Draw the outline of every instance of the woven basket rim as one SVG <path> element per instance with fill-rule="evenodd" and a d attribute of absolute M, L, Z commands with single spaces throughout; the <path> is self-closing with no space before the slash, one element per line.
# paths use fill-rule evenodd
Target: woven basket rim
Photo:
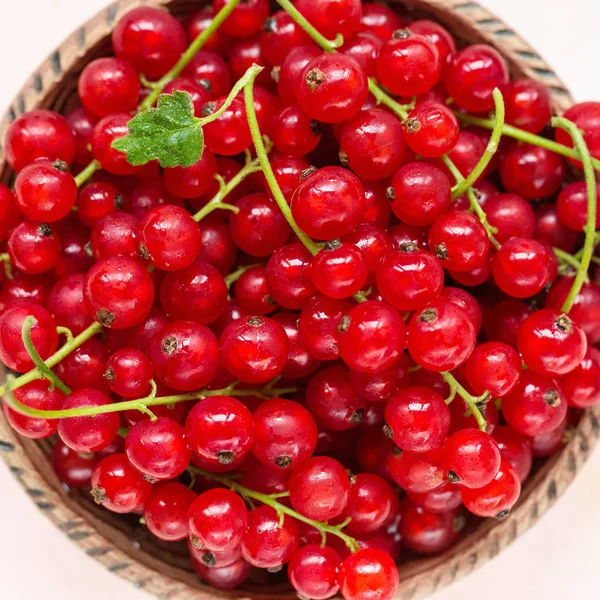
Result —
<path fill-rule="evenodd" d="M 139 548 L 125 532 L 111 526 L 112 517 L 82 503 L 80 494 L 68 495 L 52 471 L 46 453 L 40 444 L 17 435 L 7 423 L 2 412 L 0 416 L 0 454 L 41 511 L 88 554 L 125 579 L 161 598 L 172 600 L 200 600 L 212 598 L 272 600 L 296 597 L 274 589 L 265 592 L 256 588 L 230 591 L 220 591 L 200 585 L 196 577 L 185 570 L 166 565 Z M 571 440 L 559 453 L 549 459 L 526 484 L 522 497 L 508 520 L 501 523 L 490 520 L 483 522 L 451 549 L 436 557 L 400 564 L 401 584 L 397 598 L 415 600 L 426 596 L 468 573 L 497 554 L 533 524 L 565 490 L 587 458 L 600 433 L 600 407 L 593 407 L 584 413 Z M 67 87 L 87 56 L 95 51 L 124 13 L 137 6 L 187 5 L 188 9 L 199 8 L 199 3 L 192 0 L 119 0 L 99 12 L 71 34 L 36 70 L 17 95 L 0 123 L 0 135 L 2 140 L 11 121 L 25 111 L 43 105 L 62 104 L 61 87 Z M 467 0 L 402 0 L 394 3 L 425 11 L 444 24 L 454 33 L 468 40 L 478 39 L 494 46 L 507 58 L 513 72 L 542 82 L 551 89 L 555 113 L 562 113 L 572 102 L 570 94 L 551 68 L 525 41 L 500 19 L 476 2 Z M 5 182 L 11 177 L 0 146 L 0 172 Z"/>

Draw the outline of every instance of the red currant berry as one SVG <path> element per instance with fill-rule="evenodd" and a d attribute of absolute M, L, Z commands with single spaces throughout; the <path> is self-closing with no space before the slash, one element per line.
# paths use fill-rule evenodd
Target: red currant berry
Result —
<path fill-rule="evenodd" d="M 28 383 L 12 392 L 15 399 L 29 408 L 40 410 L 60 410 L 65 395 L 57 389 L 50 390 L 48 381 L 39 380 Z M 57 431 L 57 420 L 43 419 L 30 417 L 14 410 L 6 400 L 3 404 L 4 414 L 11 427 L 21 435 L 33 439 L 40 439 L 49 437 Z"/>
<path fill-rule="evenodd" d="M 309 544 L 300 548 L 293 556 L 289 563 L 288 570 L 288 576 L 293 587 L 300 596 L 317 600 L 325 600 L 335 595 L 339 589 L 337 578 L 337 569 L 341 562 L 339 554 L 333 549 L 329 547 L 322 547 L 318 544 Z"/>
<path fill-rule="evenodd" d="M 293 469 L 289 482 L 290 501 L 294 509 L 304 516 L 317 521 L 327 521 L 339 516 L 345 509 L 349 498 L 351 486 L 348 474 L 340 462 L 327 456 L 309 458 L 305 463 Z"/>
<path fill-rule="evenodd" d="M 126 13 L 119 21 L 112 35 L 112 41 L 114 52 L 118 58 L 129 61 L 138 73 L 142 73 L 151 80 L 160 79 L 179 59 L 187 46 L 185 31 L 177 19 L 166 11 L 148 7 L 138 7 Z"/>
<path fill-rule="evenodd" d="M 518 383 L 522 368 L 519 354 L 510 346 L 501 342 L 487 342 L 476 347 L 466 363 L 465 372 L 469 385 L 476 394 L 480 395 L 487 391 L 493 398 L 502 397 L 509 393 Z"/>
<path fill-rule="evenodd" d="M 166 190 L 178 197 L 190 199 L 196 198 L 208 192 L 212 184 L 217 171 L 217 162 L 213 153 L 209 149 L 205 148 L 200 159 L 195 163 L 188 167 L 179 167 L 165 168 L 163 172 L 163 180 Z"/>
<path fill-rule="evenodd" d="M 216 488 L 203 493 L 194 500 L 189 510 L 189 524 L 192 543 L 196 546 L 213 551 L 225 551 L 237 547 L 241 542 L 249 520 L 249 516 L 244 501 L 234 492 L 229 490 Z"/>
<path fill-rule="evenodd" d="M 450 411 L 443 398 L 437 392 L 425 387 L 411 386 L 395 392 L 389 400 L 385 408 L 385 422 L 384 431 L 400 449 L 412 452 L 427 452 L 441 446 L 447 435 L 450 425 Z"/>
<path fill-rule="evenodd" d="M 459 130 L 458 121 L 452 112 L 444 105 L 431 102 L 425 102 L 412 109 L 403 125 L 406 140 L 411 149 L 417 154 L 430 158 L 437 158 L 450 152 L 458 142 Z"/>
<path fill-rule="evenodd" d="M 30 221 L 22 221 L 11 231 L 8 241 L 7 248 L 11 264 L 25 273 L 31 275 L 38 275 L 47 271 L 57 264 L 60 254 L 61 248 L 59 239 L 52 228 L 46 223 L 37 223 Z"/>
<path fill-rule="evenodd" d="M 344 123 L 340 136 L 340 161 L 360 177 L 366 180 L 376 180 L 391 176 L 400 166 L 404 161 L 406 153 L 406 145 L 400 121 L 394 116 L 383 110 L 376 108 L 362 111 Z"/>
<path fill-rule="evenodd" d="M 456 510 L 462 503 L 460 488 L 446 480 L 442 485 L 430 491 L 420 493 L 407 491 L 407 495 L 413 504 L 427 512 L 436 513 L 445 513 Z"/>
<path fill-rule="evenodd" d="M 526 480 L 532 468 L 532 452 L 530 439 L 514 431 L 510 427 L 502 426 L 498 426 L 494 428 L 493 436 L 498 445 L 502 459 L 512 465 L 516 471 L 521 482 Z"/>
<path fill-rule="evenodd" d="M 551 119 L 552 115 L 552 109 L 550 93 L 548 88 L 542 84 L 531 79 L 521 78 L 510 83 L 504 97 L 506 108 L 506 122 L 526 131 L 536 134 L 541 132 Z"/>
<path fill-rule="evenodd" d="M 296 104 L 298 101 L 298 93 L 302 79 L 302 74 L 307 64 L 313 59 L 321 55 L 321 50 L 315 46 L 307 45 L 293 47 L 282 62 L 280 68 L 275 68 L 272 73 L 272 77 L 277 83 L 278 93 L 282 100 L 289 104 Z"/>
<path fill-rule="evenodd" d="M 461 429 L 451 435 L 446 441 L 443 448 L 445 456 L 445 465 L 449 480 L 453 483 L 457 483 L 466 488 L 480 488 L 491 482 L 498 472 L 501 462 L 500 451 L 496 442 L 488 433 L 475 429 Z"/>
<path fill-rule="evenodd" d="M 534 239 L 553 247 L 556 247 L 570 253 L 574 251 L 579 245 L 580 233 L 566 227 L 559 218 L 556 205 L 552 204 L 539 206 L 535 212 L 536 222 L 536 227 Z"/>
<path fill-rule="evenodd" d="M 172 419 L 165 417 L 159 417 L 154 420 L 141 420 L 130 429 L 125 442 L 126 453 L 129 460 L 134 467 L 151 478 L 161 480 L 177 478 L 184 471 L 190 462 L 191 454 L 183 427 Z"/>
<path fill-rule="evenodd" d="M 389 6 L 373 2 L 365 2 L 362 6 L 362 13 L 361 24 L 363 29 L 373 33 L 384 41 L 388 40 L 396 30 L 402 26 L 402 21 L 399 15 Z"/>
<path fill-rule="evenodd" d="M 23 325 L 26 318 L 31 316 L 35 319 L 30 332 L 32 344 L 44 361 L 56 351 L 58 344 L 58 335 L 56 331 L 56 322 L 50 313 L 41 305 L 31 301 L 23 300 L 10 303 L 0 312 L 0 359 L 5 366 L 15 371 L 26 372 L 34 368 L 34 364 L 27 351 L 24 344 L 22 334 Z"/>
<path fill-rule="evenodd" d="M 66 163 L 59 161 L 52 163 L 46 160 L 40 159 L 24 167 L 17 176 L 15 183 L 15 197 L 20 210 L 27 217 L 36 221 L 53 222 L 60 220 L 70 213 L 77 199 L 77 188 L 74 178 L 66 169 Z"/>
<path fill-rule="evenodd" d="M 583 102 L 573 106 L 564 113 L 564 118 L 572 121 L 584 133 L 584 140 L 593 157 L 597 158 L 600 157 L 600 102 Z M 557 127 L 555 131 L 556 141 L 573 148 L 573 141 L 569 133 Z M 571 163 L 581 168 L 581 162 L 575 159 L 568 159 Z"/>
<path fill-rule="evenodd" d="M 377 549 L 367 548 L 353 553 L 344 560 L 338 568 L 338 581 L 341 592 L 345 600 L 392 600 L 399 586 L 399 578 L 398 571 L 393 559 L 387 553 Z"/>
<path fill-rule="evenodd" d="M 280 10 L 275 12 L 265 19 L 260 38 L 261 53 L 265 60 L 272 65 L 281 65 L 291 53 L 298 47 L 311 44 L 311 39 L 306 33 L 291 17 L 285 10 Z"/>
<path fill-rule="evenodd" d="M 448 56 L 456 52 L 456 43 L 451 33 L 437 22 L 425 19 L 421 19 L 413 22 L 407 25 L 411 32 L 424 36 L 432 42 L 438 51 L 441 62 L 445 65 L 447 61 Z"/>
<path fill-rule="evenodd" d="M 107 214 L 94 225 L 90 238 L 92 252 L 96 260 L 104 259 L 112 256 L 123 255 L 132 258 L 137 258 L 139 255 L 139 243 L 137 237 L 137 233 L 140 221 L 137 217 L 118 211 Z"/>
<path fill-rule="evenodd" d="M 264 401 L 254 413 L 255 433 L 255 442 L 252 448 L 252 452 L 257 459 L 266 466 L 287 469 L 293 468 L 305 462 L 313 453 L 317 444 L 317 427 L 313 418 L 306 408 L 299 404 L 290 400 L 277 398 Z"/>
<path fill-rule="evenodd" d="M 369 77 L 375 77 L 376 73 L 376 58 L 383 41 L 373 33 L 366 31 L 359 31 L 344 40 L 344 44 L 340 49 L 341 53 L 352 58 L 357 61 L 365 73 Z"/>
<path fill-rule="evenodd" d="M 64 117 L 52 111 L 38 109 L 27 112 L 11 123 L 6 133 L 5 142 L 5 150 L 7 161 L 14 170 L 19 172 L 27 165 L 39 158 L 45 158 L 52 162 L 58 160 L 70 165 L 73 161 L 76 149 L 76 139 L 71 127 Z"/>
<path fill-rule="evenodd" d="M 301 157 L 313 151 L 317 146 L 321 138 L 321 128 L 319 123 L 310 117 L 297 106 L 287 106 L 276 113 L 271 121 L 270 130 L 270 135 L 275 146 L 282 153 L 296 157 Z"/>
<path fill-rule="evenodd" d="M 286 516 L 281 525 L 279 516 L 274 509 L 265 505 L 248 512 L 248 526 L 242 540 L 242 556 L 252 565 L 259 568 L 274 569 L 288 562 L 298 549 L 299 541 L 299 534 L 297 526 L 293 519 Z"/>
<path fill-rule="evenodd" d="M 227 465 L 248 454 L 254 440 L 254 426 L 251 412 L 238 400 L 227 396 L 213 396 L 206 399 L 194 406 L 188 415 L 186 422 L 186 434 L 187 440 L 193 452 L 206 458 L 218 460 L 222 464 Z"/>
<path fill-rule="evenodd" d="M 408 351 L 415 362 L 426 369 L 439 372 L 452 370 L 466 361 L 471 354 L 475 346 L 477 333 L 471 320 L 464 310 L 445 299 L 437 299 L 412 317 L 408 327 Z"/>
<path fill-rule="evenodd" d="M 114 441 L 119 429 L 120 420 L 118 412 L 109 412 L 88 416 L 61 418 L 58 422 L 58 432 L 62 441 L 73 450 L 82 453 L 96 452 L 105 448 Z M 89 388 L 83 388 L 73 392 L 65 398 L 61 409 L 65 410 L 81 408 L 93 408 L 112 405 L 112 400 L 105 394 L 97 390 Z"/>
<path fill-rule="evenodd" d="M 108 352 L 106 346 L 96 339 L 89 339 L 63 359 L 55 368 L 56 375 L 67 385 L 73 389 L 93 388 L 107 394 L 111 393 L 108 382 L 104 376 L 108 358 Z"/>
<path fill-rule="evenodd" d="M 86 276 L 84 294 L 86 304 L 93 317 L 104 326 L 119 329 L 127 328 L 141 323 L 151 310 L 154 300 L 154 286 L 149 273 L 137 260 L 124 256 L 114 256 L 99 261 L 92 267 Z"/>
<path fill-rule="evenodd" d="M 90 486 L 93 469 L 99 460 L 97 456 L 93 454 L 81 454 L 71 449 L 58 438 L 52 450 L 52 466 L 60 482 L 72 488 L 81 488 Z"/>
<path fill-rule="evenodd" d="M 522 372 L 519 383 L 513 391 L 502 399 L 502 413 L 508 425 L 517 432 L 529 436 L 536 436 L 546 434 L 557 428 L 565 417 L 567 410 L 567 402 L 556 380 L 541 376 L 528 369 Z"/>
<path fill-rule="evenodd" d="M 394 450 L 389 458 L 389 466 L 390 474 L 394 481 L 406 491 L 412 493 L 425 493 L 439 488 L 444 482 L 446 475 L 444 468 L 444 455 L 442 449 L 438 448 L 428 452 L 414 452 Z"/>
<path fill-rule="evenodd" d="M 559 383 L 570 407 L 578 408 L 587 408 L 596 404 L 600 401 L 600 352 L 595 348 L 589 347 L 580 365 L 572 371 L 559 379 Z"/>
<path fill-rule="evenodd" d="M 561 190 L 556 201 L 556 208 L 560 221 L 568 228 L 578 232 L 584 231 L 588 218 L 588 211 L 587 206 L 588 200 L 587 187 L 585 182 L 576 182 L 568 185 Z M 596 220 L 595 229 L 600 228 L 600 215 L 596 215 Z M 600 186 L 596 185 L 597 194 L 600 194 Z"/>
<path fill-rule="evenodd" d="M 92 487 L 91 494 L 97 504 L 101 505 L 111 511 L 120 514 L 136 512 L 143 508 L 152 491 L 152 484 L 143 477 L 129 462 L 125 454 L 117 453 L 103 458 L 96 466 L 93 472 L 91 482 Z"/>
<path fill-rule="evenodd" d="M 539 293 L 549 281 L 552 275 L 554 257 L 546 247 L 532 239 L 516 238 L 511 238 L 503 244 L 501 248 L 497 251 L 492 260 L 492 272 L 494 280 L 500 289 L 508 295 L 517 298 L 527 298 Z"/>
<path fill-rule="evenodd" d="M 218 589 L 228 590 L 236 588 L 242 585 L 248 578 L 252 571 L 252 566 L 242 558 L 230 564 L 222 567 L 208 567 L 205 563 L 201 563 L 192 557 L 192 565 L 199 576 L 211 586 Z"/>
<path fill-rule="evenodd" d="M 127 114 L 123 113 L 116 113 L 104 118 L 96 124 L 92 136 L 91 145 L 93 157 L 100 162 L 103 169 L 114 175 L 129 175 L 138 171 L 140 167 L 131 165 L 127 160 L 126 154 L 114 149 L 112 146 L 113 141 L 128 134 L 128 123 L 131 117 Z"/>
<path fill-rule="evenodd" d="M 441 76 L 442 64 L 439 54 L 434 44 L 424 36 L 412 33 L 409 29 L 399 29 L 393 33 L 392 38 L 384 43 L 379 51 L 376 66 L 378 81 L 394 94 L 402 96 L 414 96 L 426 93 L 437 83 Z"/>
<path fill-rule="evenodd" d="M 155 488 L 144 505 L 144 520 L 150 532 L 159 539 L 170 542 L 182 540 L 187 538 L 189 529 L 188 520 L 188 510 L 196 497 L 195 493 L 180 483 L 166 483 Z"/>
<path fill-rule="evenodd" d="M 409 375 L 409 360 L 407 354 L 402 354 L 398 362 L 388 369 L 375 374 L 371 374 L 361 373 L 357 371 L 350 370 L 350 381 L 353 388 L 358 395 L 371 402 L 387 402 L 391 394 L 408 383 Z"/>
<path fill-rule="evenodd" d="M 107 362 L 105 376 L 109 383 L 111 390 L 124 398 L 137 398 L 144 397 L 150 392 L 150 383 L 153 373 L 152 364 L 145 354 L 140 351 L 133 348 L 123 348 L 114 353 Z"/>
<path fill-rule="evenodd" d="M 213 333 L 206 326 L 190 321 L 175 321 L 170 323 L 152 339 L 149 353 L 156 374 L 160 380 L 173 389 L 181 391 L 191 391 L 202 387 L 212 380 L 217 370 L 219 358 L 217 341 Z"/>
<path fill-rule="evenodd" d="M 207 123 L 203 128 L 207 148 L 215 154 L 226 156 L 233 156 L 242 152 L 251 145 L 252 139 L 244 105 L 242 100 L 236 98 L 217 120 Z M 226 97 L 221 97 L 206 104 L 202 111 L 203 118 L 209 116 L 221 108 L 225 101 Z"/>
<path fill-rule="evenodd" d="M 366 100 L 368 95 L 368 85 L 366 75 L 359 63 L 352 58 L 338 53 L 329 53 L 320 55 L 313 59 L 304 67 L 297 90 L 297 101 L 301 108 L 313 118 L 326 123 L 340 123 L 349 119 L 358 113 Z"/>
<path fill-rule="evenodd" d="M 268 288 L 266 274 L 266 267 L 258 266 L 249 269 L 243 273 L 235 283 L 235 297 L 238 304 L 245 313 L 261 316 L 271 313 L 277 309 L 277 305 L 270 295 Z M 222 308 L 223 303 L 221 300 L 220 304 Z"/>
<path fill-rule="evenodd" d="M 483 112 L 494 108 L 493 89 L 498 88 L 502 93 L 509 83 L 509 75 L 507 66 L 502 56 L 491 46 L 477 44 L 467 47 L 451 57 L 445 79 L 449 94 L 460 107 L 473 112 Z"/>
<path fill-rule="evenodd" d="M 520 197 L 513 194 L 498 194 L 486 200 L 484 209 L 486 214 L 488 223 L 498 231 L 493 235 L 501 245 L 509 239 L 514 237 L 523 238 L 532 238 L 535 232 L 536 226 L 535 215 L 530 204 Z"/>
<path fill-rule="evenodd" d="M 97 222 L 105 216 L 124 206 L 124 198 L 119 194 L 117 189 L 110 182 L 96 182 L 88 185 L 81 190 L 77 199 L 78 215 L 80 220 L 91 227 Z"/>
<path fill-rule="evenodd" d="M 479 489 L 473 489 L 461 488 L 461 495 L 463 503 L 468 510 L 479 517 L 494 517 L 500 520 L 507 518 L 510 510 L 519 498 L 521 486 L 517 471 L 508 461 L 503 460 L 499 469 L 493 480 Z"/>

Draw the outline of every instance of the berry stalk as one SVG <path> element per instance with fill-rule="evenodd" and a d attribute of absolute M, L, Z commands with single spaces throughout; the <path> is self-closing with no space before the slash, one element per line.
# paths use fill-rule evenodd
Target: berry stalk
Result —
<path fill-rule="evenodd" d="M 247 390 L 235 389 L 236 382 L 224 388 L 216 390 L 202 390 L 174 395 L 156 397 L 156 385 L 152 381 L 152 392 L 144 398 L 119 402 L 107 405 L 85 407 L 61 410 L 42 410 L 29 407 L 17 400 L 12 393 L 16 379 L 7 378 L 7 385 L 5 391 L 5 400 L 15 411 L 30 417 L 45 419 L 58 419 L 79 417 L 118 412 L 129 410 L 137 410 L 150 416 L 152 420 L 157 419 L 149 408 L 153 406 L 170 405 L 192 400 L 200 400 L 212 396 L 233 396 L 237 397 L 254 396 L 265 399 L 295 392 L 298 388 L 271 388 L 266 386 L 260 390 Z"/>
<path fill-rule="evenodd" d="M 457 394 L 465 401 L 471 413 L 475 418 L 480 430 L 485 431 L 487 426 L 486 421 L 481 412 L 477 404 L 488 399 L 490 395 L 486 392 L 481 397 L 476 397 L 470 394 L 456 379 L 450 372 L 441 372 L 440 374 L 450 387 L 450 392 L 449 401 L 452 401 Z"/>
<path fill-rule="evenodd" d="M 77 336 L 68 341 L 50 357 L 43 362 L 50 369 L 58 364 L 62 360 L 86 341 L 102 331 L 102 327 L 98 322 L 94 322 Z M 16 389 L 31 382 L 42 378 L 42 376 L 36 367 L 30 371 L 14 379 L 11 389 Z M 0 387 L 0 396 L 6 393 L 6 384 Z"/>
<path fill-rule="evenodd" d="M 139 111 L 143 111 L 153 106 L 166 85 L 179 76 L 196 54 L 233 11 L 241 0 L 229 0 L 221 10 L 216 15 L 208 27 L 198 35 L 182 55 L 178 61 L 159 81 L 152 84 L 152 92 L 147 96 L 139 107 Z"/>
<path fill-rule="evenodd" d="M 198 222 L 215 210 L 220 209 L 226 209 L 236 213 L 238 210 L 236 206 L 222 202 L 224 198 L 239 185 L 242 183 L 247 176 L 253 173 L 262 171 L 258 158 L 246 162 L 245 166 L 228 182 L 220 187 L 219 192 L 201 209 L 192 217 Z"/>
<path fill-rule="evenodd" d="M 101 166 L 99 162 L 94 159 L 76 176 L 74 177 L 77 187 L 81 187 L 96 171 L 100 170 Z"/>
<path fill-rule="evenodd" d="M 582 133 L 574 123 L 562 117 L 554 117 L 551 122 L 553 126 L 563 129 L 571 135 L 576 150 L 582 161 L 587 191 L 587 220 L 585 232 L 585 241 L 578 269 L 570 291 L 561 308 L 562 312 L 569 313 L 587 277 L 588 270 L 591 264 L 596 236 L 595 230 L 597 210 L 597 198 L 595 174 L 591 156 Z"/>
<path fill-rule="evenodd" d="M 316 521 L 304 516 L 291 508 L 277 501 L 277 498 L 287 496 L 287 493 L 283 494 L 275 494 L 269 495 L 260 493 L 245 487 L 228 477 L 207 472 L 190 465 L 187 470 L 192 474 L 197 476 L 199 475 L 218 482 L 228 487 L 246 500 L 255 500 L 261 503 L 269 506 L 275 510 L 282 521 L 285 515 L 287 515 L 295 519 L 303 522 L 317 529 L 321 534 L 323 540 L 322 545 L 325 546 L 327 534 L 331 534 L 336 536 L 343 540 L 347 547 L 353 552 L 360 550 L 356 540 L 341 530 L 349 523 L 349 519 L 340 524 L 335 526 L 328 525 L 327 523 Z"/>
<path fill-rule="evenodd" d="M 539 146 L 565 157 L 577 160 L 582 160 L 582 156 L 577 148 L 572 148 L 535 134 L 531 133 L 508 124 L 504 124 L 502 128 L 502 135 L 508 136 L 531 145 Z M 474 116 L 455 111 L 456 117 L 464 123 L 477 126 L 488 129 L 493 129 L 495 124 L 494 120 Z M 593 169 L 600 172 L 600 160 L 592 157 L 591 162 Z"/>
<path fill-rule="evenodd" d="M 25 347 L 30 357 L 34 363 L 41 378 L 47 379 L 51 383 L 51 388 L 56 387 L 65 394 L 71 393 L 71 389 L 61 381 L 59 377 L 55 375 L 42 359 L 34 345 L 31 336 L 31 328 L 38 322 L 33 316 L 29 316 L 23 321 L 22 332 L 22 336 Z"/>
<path fill-rule="evenodd" d="M 337 48 L 341 47 L 344 41 L 342 34 L 337 34 L 336 39 L 334 40 L 329 40 L 322 35 L 297 9 L 289 0 L 277 0 L 278 3 L 303 30 L 323 49 L 328 52 L 335 52 Z"/>

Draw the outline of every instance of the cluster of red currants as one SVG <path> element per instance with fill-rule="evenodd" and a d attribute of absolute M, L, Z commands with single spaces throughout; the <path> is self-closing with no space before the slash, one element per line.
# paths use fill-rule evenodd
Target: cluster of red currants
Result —
<path fill-rule="evenodd" d="M 215 0 L 212 7 L 178 20 L 165 11 L 139 7 L 124 15 L 113 33 L 114 57 L 95 59 L 84 68 L 78 82 L 80 104 L 64 116 L 42 109 L 23 114 L 10 125 L 5 142 L 6 159 L 16 174 L 13 190 L 0 185 L 0 260 L 0 359 L 10 369 L 24 374 L 4 386 L 4 415 L 18 433 L 36 439 L 57 435 L 52 458 L 58 478 L 70 487 L 89 487 L 94 500 L 115 513 L 136 513 L 155 536 L 169 542 L 187 541 L 193 566 L 202 579 L 219 588 L 232 588 L 255 576 L 252 566 L 276 573 L 286 563 L 289 580 L 302 598 L 324 600 L 340 592 L 346 600 L 390 600 L 396 592 L 401 551 L 435 554 L 455 543 L 469 514 L 506 519 L 535 460 L 557 451 L 582 410 L 600 401 L 600 288 L 589 265 L 598 242 L 593 171 L 600 163 L 600 102 L 581 103 L 567 112 L 554 139 L 543 137 L 552 115 L 550 91 L 531 79 L 510 80 L 506 63 L 495 49 L 480 44 L 459 49 L 450 33 L 435 21 L 409 19 L 380 4 L 348 0 L 279 0 L 282 10 L 270 14 L 269 0 Z M 191 166 L 161 166 L 152 154 L 145 165 L 133 164 L 112 143 L 128 134 L 133 111 L 151 109 L 160 93 L 188 92 L 206 146 Z M 231 88 L 255 64 L 266 68 L 243 86 L 246 103 Z M 583 162 L 586 181 L 574 181 Z"/>

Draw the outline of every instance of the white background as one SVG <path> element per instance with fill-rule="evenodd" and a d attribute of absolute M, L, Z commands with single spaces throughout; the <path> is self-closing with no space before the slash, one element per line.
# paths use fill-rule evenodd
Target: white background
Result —
<path fill-rule="evenodd" d="M 505 552 L 470 576 L 437 594 L 435 600 L 504 600 L 508 598 L 540 600 L 586 599 L 598 595 L 592 591 L 597 586 L 600 528 L 600 447 L 560 501 L 532 530 L 519 539 Z M 87 557 L 43 517 L 0 460 L 0 598 L 8 600 L 108 600 L 146 600 L 148 595 L 131 587 Z M 521 33 L 554 67 L 578 100 L 600 99 L 600 81 L 596 65 L 600 50 L 600 4 L 594 0 L 479 0 Z M 0 0 L 0 108 L 2 112 L 28 76 L 54 47 L 75 28 L 106 4 L 106 0 Z"/>

